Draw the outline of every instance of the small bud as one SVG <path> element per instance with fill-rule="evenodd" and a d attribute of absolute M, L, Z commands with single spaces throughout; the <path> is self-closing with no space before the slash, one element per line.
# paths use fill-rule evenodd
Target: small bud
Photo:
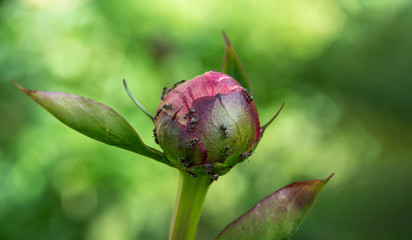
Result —
<path fill-rule="evenodd" d="M 260 125 L 258 115 L 253 102 L 253 98 L 247 90 L 242 88 L 240 84 L 228 75 L 214 71 L 210 71 L 191 80 L 178 84 L 167 94 L 159 105 L 154 122 L 158 141 L 166 156 L 176 167 L 188 173 L 192 176 L 203 175 L 209 176 L 212 181 L 226 173 L 236 164 L 246 159 L 260 136 Z"/>

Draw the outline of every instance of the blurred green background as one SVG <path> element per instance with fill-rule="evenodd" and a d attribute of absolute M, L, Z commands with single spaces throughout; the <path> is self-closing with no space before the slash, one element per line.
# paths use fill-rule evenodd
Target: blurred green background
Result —
<path fill-rule="evenodd" d="M 262 123 L 267 122 L 285 100 L 285 108 L 266 133 L 254 155 L 213 184 L 207 197 L 198 233 L 198 239 L 213 239 L 221 229 L 267 195 L 290 182 L 324 178 L 333 172 L 335 176 L 324 189 L 310 214 L 293 239 L 410 239 L 412 207 L 411 194 L 412 164 L 412 6 L 409 1 L 348 0 L 270 1 L 195 1 L 173 0 L 169 1 L 49 0 L 2 0 L 0 6 L 0 239 L 103 240 L 120 239 L 166 239 L 176 194 L 178 175 L 175 170 L 141 156 L 94 141 L 64 126 L 16 89 L 11 82 L 12 78 L 25 87 L 37 90 L 67 92 L 94 99 L 111 107 L 125 117 L 149 145 L 154 146 L 151 121 L 135 107 L 124 91 L 121 80 L 125 77 L 132 92 L 149 111 L 155 112 L 162 88 L 182 79 L 189 79 L 206 71 L 220 69 L 223 56 L 222 30 L 226 31 L 235 47 L 251 80 L 255 100 Z"/>

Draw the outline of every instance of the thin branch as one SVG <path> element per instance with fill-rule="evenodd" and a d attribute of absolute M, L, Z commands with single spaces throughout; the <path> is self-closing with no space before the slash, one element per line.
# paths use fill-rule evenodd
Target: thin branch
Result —
<path fill-rule="evenodd" d="M 261 134 L 263 134 L 263 133 L 266 129 L 276 118 L 279 114 L 283 108 L 285 104 L 285 102 L 283 102 L 282 105 L 275 115 L 270 119 L 270 121 L 261 127 Z"/>
<path fill-rule="evenodd" d="M 130 92 L 127 86 L 126 81 L 124 78 L 123 81 L 124 87 L 127 93 L 132 100 L 139 108 L 141 110 L 150 118 L 151 118 L 152 121 L 154 121 L 154 116 L 149 113 L 149 112 L 145 110 L 143 106 L 136 100 Z"/>

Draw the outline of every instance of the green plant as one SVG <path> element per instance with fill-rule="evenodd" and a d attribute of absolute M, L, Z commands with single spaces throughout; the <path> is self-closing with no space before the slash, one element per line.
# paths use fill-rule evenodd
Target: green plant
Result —
<path fill-rule="evenodd" d="M 170 231 L 169 239 L 194 239 L 205 196 L 212 183 L 228 172 L 237 164 L 248 158 L 255 150 L 265 130 L 279 114 L 284 104 L 269 122 L 261 127 L 251 91 L 250 84 L 238 57 L 225 33 L 225 55 L 221 73 L 215 71 L 207 72 L 189 81 L 179 81 L 170 89 L 164 88 L 161 97 L 162 101 L 159 105 L 155 114 L 151 116 L 130 93 L 124 80 L 125 90 L 136 104 L 155 124 L 154 133 L 155 141 L 162 148 L 163 152 L 157 150 L 144 144 L 136 132 L 123 117 L 110 108 L 93 100 L 70 94 L 58 92 L 45 92 L 26 89 L 14 82 L 18 88 L 66 125 L 96 140 L 140 154 L 163 163 L 178 170 L 179 174 L 179 183 L 178 194 Z M 216 239 L 289 239 L 303 221 L 324 185 L 329 181 L 332 175 L 326 179 L 292 183 L 275 192 L 261 201 L 253 208 L 230 224 L 218 235 Z"/>

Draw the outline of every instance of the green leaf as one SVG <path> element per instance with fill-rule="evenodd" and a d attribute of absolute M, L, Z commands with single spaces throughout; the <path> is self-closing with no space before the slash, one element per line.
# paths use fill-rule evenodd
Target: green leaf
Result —
<path fill-rule="evenodd" d="M 243 87 L 248 89 L 250 93 L 251 91 L 252 93 L 251 88 L 248 77 L 247 76 L 241 63 L 239 57 L 238 57 L 234 48 L 227 36 L 225 32 L 223 32 L 223 35 L 225 43 L 225 53 L 223 62 L 222 67 L 222 72 L 229 75 L 230 76 L 237 80 Z"/>
<path fill-rule="evenodd" d="M 124 118 L 112 109 L 103 104 L 96 102 L 93 100 L 70 94 L 58 92 L 45 92 L 26 89 L 19 85 L 13 81 L 16 86 L 24 93 L 36 102 L 63 123 L 75 130 L 87 136 L 104 143 L 125 149 L 151 158 L 168 165 L 173 166 L 161 152 L 144 144 L 136 132 Z"/>
<path fill-rule="evenodd" d="M 280 189 L 262 200 L 246 213 L 230 224 L 220 233 L 217 239 L 221 240 L 232 239 L 257 239 L 261 240 L 270 239 L 290 239 L 291 237 L 301 224 L 309 212 L 322 188 L 330 179 L 333 174 L 324 180 L 315 180 L 300 182 L 295 182 Z"/>

